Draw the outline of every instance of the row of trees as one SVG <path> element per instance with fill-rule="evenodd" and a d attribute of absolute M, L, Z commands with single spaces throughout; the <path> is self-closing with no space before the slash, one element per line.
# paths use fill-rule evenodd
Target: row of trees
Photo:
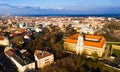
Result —
<path fill-rule="evenodd" d="M 120 23 L 118 22 L 110 21 L 112 22 L 107 22 L 105 26 L 104 24 L 102 35 L 106 38 L 107 41 L 113 41 L 111 42 L 119 41 L 117 37 L 114 36 L 113 31 L 114 30 L 119 30 L 120 27 Z"/>
<path fill-rule="evenodd" d="M 33 52 L 38 49 L 41 50 L 46 50 L 50 52 L 54 53 L 55 57 L 55 59 L 61 58 L 65 56 L 65 52 L 63 48 L 64 43 L 63 38 L 64 34 L 66 36 L 70 36 L 76 33 L 74 29 L 70 26 L 69 25 L 64 28 L 65 30 L 65 32 L 63 31 L 57 26 L 49 25 L 51 26 L 43 28 L 43 31 L 40 33 L 35 33 L 31 36 L 31 40 L 28 41 L 22 44 L 21 44 L 24 40 L 24 38 L 20 36 L 13 37 L 15 38 L 12 40 L 13 44 L 15 44 L 15 47 L 27 49 Z"/>
<path fill-rule="evenodd" d="M 55 63 L 50 66 L 47 67 L 42 69 L 40 69 L 36 72 L 119 72 L 116 70 L 112 70 L 114 69 L 109 68 L 104 65 L 99 61 L 97 60 L 99 59 L 86 58 L 84 55 L 84 54 L 80 56 L 81 55 L 73 55 L 75 54 L 69 56 L 56 61 Z"/>
<path fill-rule="evenodd" d="M 108 27 L 109 29 L 114 30 L 120 30 L 120 22 L 111 21 L 110 23 L 109 21 Z"/>
<path fill-rule="evenodd" d="M 67 37 L 72 35 L 76 33 L 76 32 L 72 27 L 68 25 L 69 26 L 65 27 L 65 32 L 61 31 L 62 30 L 58 27 L 54 26 L 46 27 L 42 30 L 45 30 L 41 33 L 34 33 L 32 37 L 29 41 L 22 44 L 19 44 L 20 41 L 21 43 L 23 39 L 24 41 L 23 37 L 19 37 L 19 36 L 14 38 L 13 41 L 16 46 L 16 47 L 23 48 L 27 49 L 33 52 L 38 49 L 41 50 L 46 50 L 50 52 L 54 53 L 55 57 L 55 61 L 54 64 L 51 65 L 45 68 L 41 69 L 40 69 L 36 72 L 113 72 L 115 71 L 105 66 L 99 61 L 98 60 L 96 54 L 93 54 L 94 58 L 95 57 L 94 59 L 88 58 L 86 58 L 84 54 L 80 56 L 81 55 L 74 55 L 76 54 L 69 55 L 64 51 L 63 46 L 64 45 L 63 36 L 67 36 Z"/>

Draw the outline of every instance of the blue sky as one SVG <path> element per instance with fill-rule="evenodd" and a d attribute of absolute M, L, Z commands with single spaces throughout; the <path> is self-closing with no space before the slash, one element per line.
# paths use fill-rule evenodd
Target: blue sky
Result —
<path fill-rule="evenodd" d="M 0 0 L 0 14 L 115 14 L 120 13 L 120 0 Z"/>

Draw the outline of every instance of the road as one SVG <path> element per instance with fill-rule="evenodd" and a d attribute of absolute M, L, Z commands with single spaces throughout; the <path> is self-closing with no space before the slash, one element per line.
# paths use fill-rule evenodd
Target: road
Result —
<path fill-rule="evenodd" d="M 17 68 L 13 62 L 4 54 L 4 47 L 1 47 L 0 45 L 0 72 L 18 72 Z"/>
<path fill-rule="evenodd" d="M 103 58 L 105 58 L 105 59 L 109 57 L 110 55 L 110 51 L 111 53 L 110 49 L 110 45 L 106 44 L 106 45 Z"/>
<path fill-rule="evenodd" d="M 99 61 L 103 62 L 103 63 L 112 67 L 120 68 L 120 66 L 117 64 L 113 62 L 109 61 L 105 59 L 99 59 Z"/>
<path fill-rule="evenodd" d="M 120 44 L 120 42 L 105 42 L 108 44 Z"/>

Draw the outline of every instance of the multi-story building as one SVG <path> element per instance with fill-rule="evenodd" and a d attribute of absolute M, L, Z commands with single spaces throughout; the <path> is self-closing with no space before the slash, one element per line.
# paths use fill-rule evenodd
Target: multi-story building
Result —
<path fill-rule="evenodd" d="M 87 34 L 96 34 L 94 33 L 100 30 L 100 29 L 96 27 L 98 26 L 94 26 L 94 27 L 89 24 L 83 24 L 81 25 L 80 26 L 80 31 Z"/>
<path fill-rule="evenodd" d="M 9 41 L 7 37 L 3 36 L 0 36 L 0 45 L 8 46 L 9 45 Z"/>
<path fill-rule="evenodd" d="M 37 50 L 36 50 L 34 54 L 34 55 L 37 65 L 38 68 L 42 68 L 53 63 L 54 62 L 54 58 L 53 54 L 45 51 Z"/>
<path fill-rule="evenodd" d="M 28 50 L 20 50 L 16 48 L 11 48 L 7 47 L 7 49 L 6 47 L 4 51 L 6 55 L 13 63 L 14 61 L 14 63 L 17 67 L 19 72 L 26 72 L 30 70 L 35 70 L 35 64 L 34 60 L 33 60 L 27 56 L 31 54 L 26 51 Z M 33 58 L 34 58 L 34 57 L 33 56 Z"/>
<path fill-rule="evenodd" d="M 120 45 L 118 45 L 112 44 L 111 47 L 111 58 L 120 58 L 119 54 L 120 52 Z"/>
<path fill-rule="evenodd" d="M 80 33 L 81 34 L 76 34 L 68 38 L 64 41 L 64 49 L 67 51 L 73 52 L 78 54 L 81 53 L 79 54 L 85 53 L 89 55 L 91 55 L 96 52 L 100 58 L 102 56 L 105 48 L 106 41 L 104 37 L 102 36 L 97 36 L 84 34 Z"/>
<path fill-rule="evenodd" d="M 25 23 L 23 23 L 18 25 L 20 26 L 18 27 L 23 28 L 27 28 L 27 24 Z"/>

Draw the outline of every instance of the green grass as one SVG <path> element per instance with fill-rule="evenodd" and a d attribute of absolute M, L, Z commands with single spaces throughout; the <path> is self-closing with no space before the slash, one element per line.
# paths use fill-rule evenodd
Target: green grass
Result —
<path fill-rule="evenodd" d="M 112 55 L 113 56 L 114 56 L 118 58 L 120 58 L 120 50 L 114 49 L 113 48 Z"/>

